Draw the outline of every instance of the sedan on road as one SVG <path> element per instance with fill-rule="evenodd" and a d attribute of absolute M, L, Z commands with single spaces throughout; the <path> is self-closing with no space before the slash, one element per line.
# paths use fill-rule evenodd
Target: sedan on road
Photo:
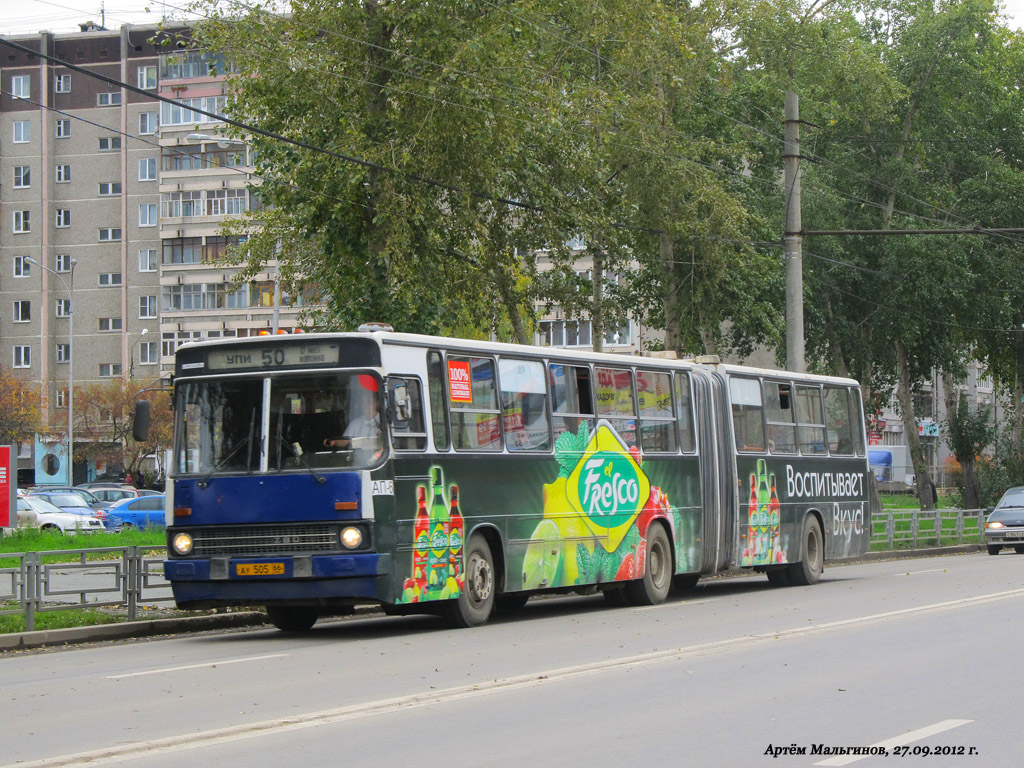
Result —
<path fill-rule="evenodd" d="M 114 504 L 106 510 L 108 516 L 107 523 L 107 528 L 121 531 L 132 528 L 163 528 L 165 524 L 165 495 L 151 495 L 124 499 Z"/>
<path fill-rule="evenodd" d="M 94 516 L 105 522 L 107 517 L 105 509 L 92 509 L 83 497 L 77 493 L 69 492 L 36 491 L 30 494 L 30 498 L 39 498 L 68 513 L 85 516 Z"/>
<path fill-rule="evenodd" d="M 101 532 L 105 530 L 103 522 L 97 516 L 66 513 L 39 497 L 19 496 L 17 500 L 17 510 L 18 526 L 22 528 L 38 528 L 44 531 L 58 531 L 63 534 L 88 533 Z"/>
<path fill-rule="evenodd" d="M 997 504 L 991 511 L 985 525 L 985 538 L 988 554 L 997 556 L 1004 547 L 1011 546 L 1017 554 L 1024 554 L 1024 487 L 1015 487 L 1007 490 Z"/>

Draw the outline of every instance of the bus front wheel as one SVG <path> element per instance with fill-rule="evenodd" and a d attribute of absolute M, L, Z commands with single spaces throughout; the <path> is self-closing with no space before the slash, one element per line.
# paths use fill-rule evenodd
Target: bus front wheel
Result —
<path fill-rule="evenodd" d="M 817 518 L 809 514 L 804 520 L 802 538 L 802 557 L 800 561 L 789 566 L 789 576 L 792 584 L 798 586 L 806 586 L 815 584 L 819 582 L 823 569 L 824 550 L 822 530 Z"/>
<path fill-rule="evenodd" d="M 492 553 L 486 540 L 482 535 L 474 534 L 470 539 L 464 554 L 465 575 L 464 584 L 458 597 L 447 602 L 444 608 L 444 615 L 449 624 L 458 628 L 464 628 L 484 625 L 488 620 L 495 604 L 495 574 Z"/>
<path fill-rule="evenodd" d="M 278 630 L 300 632 L 310 630 L 318 619 L 319 613 L 316 607 L 308 606 L 285 606 L 267 605 L 266 610 L 269 620 Z"/>
<path fill-rule="evenodd" d="M 646 561 L 643 577 L 627 584 L 626 590 L 633 603 L 639 605 L 655 605 L 664 602 L 672 585 L 673 561 L 669 538 L 663 526 L 655 523 L 648 529 Z"/>

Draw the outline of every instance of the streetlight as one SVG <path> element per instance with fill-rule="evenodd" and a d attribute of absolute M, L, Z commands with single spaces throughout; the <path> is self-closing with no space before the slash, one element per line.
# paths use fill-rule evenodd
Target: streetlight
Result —
<path fill-rule="evenodd" d="M 68 485 L 74 485 L 73 470 L 73 337 L 73 280 L 74 268 L 78 261 L 74 259 L 70 260 L 69 282 L 64 280 L 63 276 L 58 272 L 42 264 L 31 257 L 26 257 L 24 261 L 35 265 L 57 277 L 60 281 L 68 294 L 68 308 L 67 317 L 69 322 L 68 359 L 68 398 L 67 402 L 68 412 Z"/>
<path fill-rule="evenodd" d="M 130 352 L 130 363 L 129 378 L 134 380 L 134 347 L 142 342 L 145 335 L 149 332 L 149 328 L 143 328 L 140 333 L 140 339 L 131 345 Z M 140 351 L 140 361 L 141 359 L 141 349 Z"/>

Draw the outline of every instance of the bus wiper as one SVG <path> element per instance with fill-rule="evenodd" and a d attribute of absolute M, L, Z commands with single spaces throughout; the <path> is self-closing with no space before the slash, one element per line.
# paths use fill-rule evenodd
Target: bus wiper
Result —
<path fill-rule="evenodd" d="M 292 443 L 288 443 L 283 436 L 278 435 L 280 441 L 292 454 L 313 476 L 320 485 L 326 482 L 326 478 L 317 472 L 307 461 L 304 457 L 304 453 L 301 446 L 298 442 Z"/>
<path fill-rule="evenodd" d="M 206 488 L 214 473 L 225 466 L 243 447 L 248 447 L 251 442 L 251 437 L 246 437 L 227 454 L 223 457 L 215 464 L 207 475 L 200 479 L 196 486 L 202 489 Z M 246 470 L 251 471 L 248 466 L 248 461 Z"/>

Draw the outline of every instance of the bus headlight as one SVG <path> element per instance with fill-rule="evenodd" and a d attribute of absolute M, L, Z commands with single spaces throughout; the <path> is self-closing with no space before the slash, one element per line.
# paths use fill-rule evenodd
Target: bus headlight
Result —
<path fill-rule="evenodd" d="M 193 549 L 193 540 L 190 534 L 186 533 L 177 533 L 172 540 L 172 547 L 176 555 L 184 556 L 190 554 Z"/>
<path fill-rule="evenodd" d="M 340 538 L 342 545 L 348 549 L 356 549 L 362 544 L 363 538 L 363 534 L 360 528 L 351 526 L 345 528 L 341 531 Z"/>

